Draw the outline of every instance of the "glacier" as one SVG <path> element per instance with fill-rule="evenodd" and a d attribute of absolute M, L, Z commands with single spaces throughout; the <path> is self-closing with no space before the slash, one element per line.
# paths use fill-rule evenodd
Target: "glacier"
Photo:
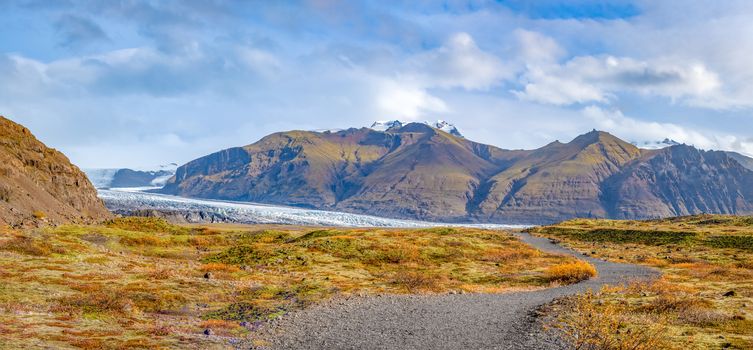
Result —
<path fill-rule="evenodd" d="M 403 228 L 459 227 L 494 229 L 521 229 L 531 226 L 525 225 L 471 224 L 443 223 L 394 219 L 365 215 L 331 211 L 308 209 L 253 203 L 189 198 L 147 192 L 153 187 L 145 188 L 125 188 L 99 189 L 98 194 L 110 210 L 117 211 L 142 210 L 189 211 L 200 211 L 225 216 L 239 223 L 252 224 L 281 224 L 315 226 L 368 227 Z"/>

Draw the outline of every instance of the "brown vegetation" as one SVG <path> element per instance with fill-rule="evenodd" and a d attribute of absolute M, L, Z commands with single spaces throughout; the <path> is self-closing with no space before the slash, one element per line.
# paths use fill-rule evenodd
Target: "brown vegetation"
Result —
<path fill-rule="evenodd" d="M 608 289 L 576 300 L 576 305 L 563 314 L 570 333 L 579 330 L 577 334 L 591 334 L 595 317 L 612 314 L 628 329 L 663 329 L 661 337 L 680 348 L 689 349 L 726 348 L 753 349 L 753 268 L 753 251 L 749 242 L 753 241 L 753 217 L 743 217 L 712 215 L 702 215 L 663 220 L 637 221 L 623 221 L 578 219 L 551 226 L 532 229 L 532 233 L 556 239 L 585 254 L 614 261 L 636 263 L 655 267 L 661 270 L 665 277 L 654 283 L 637 283 L 625 288 Z M 617 341 L 630 341 L 636 335 L 622 330 L 612 335 Z M 580 308 L 586 307 L 593 308 L 594 313 L 584 313 Z M 609 346 L 592 349 L 623 349 Z"/>
<path fill-rule="evenodd" d="M 99 226 L 63 226 L 25 231 L 0 229 L 0 330 L 5 347 L 22 349 L 30 338 L 48 348 L 226 348 L 230 339 L 238 346 L 251 345 L 250 333 L 260 323 L 329 298 L 357 294 L 386 293 L 501 292 L 511 290 L 542 288 L 550 284 L 544 276 L 547 267 L 574 262 L 574 258 L 538 252 L 505 232 L 470 229 L 331 229 L 296 227 L 246 226 L 217 226 L 210 228 L 171 225 L 160 219 L 121 218 L 111 220 Z"/>

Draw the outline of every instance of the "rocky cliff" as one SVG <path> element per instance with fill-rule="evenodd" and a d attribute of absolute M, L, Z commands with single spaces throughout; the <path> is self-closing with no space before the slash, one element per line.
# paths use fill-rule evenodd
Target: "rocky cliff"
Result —
<path fill-rule="evenodd" d="M 3 117 L 0 117 L 0 225 L 25 226 L 43 223 L 89 222 L 109 218 L 111 215 L 97 196 L 96 191 L 82 171 L 72 164 L 62 153 L 47 147 L 33 136 L 29 130 Z"/>
<path fill-rule="evenodd" d="M 273 134 L 252 145 L 225 150 L 196 160 L 181 167 L 162 192 L 184 196 L 260 202 L 371 214 L 390 217 L 442 221 L 466 221 L 504 223 L 545 223 L 577 217 L 648 218 L 701 213 L 753 214 L 753 172 L 744 166 L 751 158 L 724 152 L 704 152 L 683 144 L 656 150 L 644 150 L 605 132 L 591 131 L 567 143 L 554 142 L 537 150 L 506 150 L 469 141 L 425 124 L 414 123 L 390 128 L 384 131 L 365 128 L 323 133 L 300 131 Z"/>

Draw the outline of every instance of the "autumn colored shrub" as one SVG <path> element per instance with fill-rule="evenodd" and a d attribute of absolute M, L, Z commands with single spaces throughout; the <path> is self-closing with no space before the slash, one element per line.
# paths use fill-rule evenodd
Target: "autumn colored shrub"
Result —
<path fill-rule="evenodd" d="M 26 236 L 16 236 L 11 239 L 3 243 L 0 243 L 0 250 L 12 251 L 17 253 L 35 256 L 48 256 L 54 253 L 63 254 L 67 251 L 61 247 L 51 245 L 51 244 L 41 240 Z"/>
<path fill-rule="evenodd" d="M 596 276 L 597 272 L 594 266 L 588 262 L 580 261 L 575 262 L 555 265 L 548 268 L 545 273 L 545 277 L 550 281 L 564 283 L 576 283 Z"/>
<path fill-rule="evenodd" d="M 611 304 L 603 304 L 600 293 L 588 292 L 569 299 L 563 311 L 554 319 L 549 321 L 549 327 L 555 330 L 565 342 L 569 344 L 573 349 L 592 350 L 642 350 L 667 349 L 671 348 L 671 342 L 665 334 L 665 327 L 644 317 L 631 317 L 619 305 Z"/>
<path fill-rule="evenodd" d="M 392 283 L 412 293 L 417 292 L 435 290 L 442 280 L 437 276 L 428 272 L 422 271 L 412 271 L 402 270 L 395 273 L 392 279 Z"/>

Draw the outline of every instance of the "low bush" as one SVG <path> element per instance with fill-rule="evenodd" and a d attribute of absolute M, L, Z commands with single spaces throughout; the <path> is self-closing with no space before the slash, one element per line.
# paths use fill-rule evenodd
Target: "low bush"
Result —
<path fill-rule="evenodd" d="M 584 261 L 576 261 L 578 262 L 567 263 L 551 266 L 545 272 L 545 278 L 551 282 L 570 283 L 576 283 L 597 276 L 597 271 L 593 265 Z"/>
<path fill-rule="evenodd" d="M 433 274 L 423 271 L 409 271 L 403 270 L 396 272 L 392 279 L 392 283 L 412 293 L 424 291 L 434 291 L 441 282 L 439 277 Z"/>
<path fill-rule="evenodd" d="M 645 318 L 629 317 L 625 310 L 618 305 L 612 304 L 602 304 L 601 295 L 589 291 L 583 295 L 579 295 L 570 299 L 566 303 L 565 310 L 557 317 L 549 322 L 549 327 L 555 329 L 563 340 L 569 344 L 573 349 L 594 350 L 621 350 L 625 349 L 640 350 L 666 349 L 671 348 L 671 341 L 666 334 L 666 327 Z"/>
<path fill-rule="evenodd" d="M 49 243 L 27 236 L 16 236 L 11 239 L 0 244 L 0 250 L 5 250 L 27 255 L 38 256 L 48 256 L 54 253 L 61 254 L 65 254 L 66 250 L 61 247 L 54 246 Z"/>
<path fill-rule="evenodd" d="M 174 225 L 169 223 L 165 220 L 160 218 L 134 217 L 125 217 L 121 218 L 115 218 L 104 223 L 106 227 L 120 229 L 130 231 L 153 233 L 186 234 L 193 232 L 190 228 Z"/>
<path fill-rule="evenodd" d="M 753 251 L 753 236 L 734 236 L 729 235 L 725 236 L 716 236 L 708 237 L 704 242 L 705 245 L 716 248 L 728 248 L 744 250 L 749 251 Z"/>
<path fill-rule="evenodd" d="M 262 307 L 257 306 L 247 302 L 239 302 L 235 303 L 232 303 L 221 309 L 206 313 L 201 317 L 205 320 L 245 321 L 255 321 L 267 319 L 271 315 L 275 314 L 276 310 L 272 310 Z"/>

